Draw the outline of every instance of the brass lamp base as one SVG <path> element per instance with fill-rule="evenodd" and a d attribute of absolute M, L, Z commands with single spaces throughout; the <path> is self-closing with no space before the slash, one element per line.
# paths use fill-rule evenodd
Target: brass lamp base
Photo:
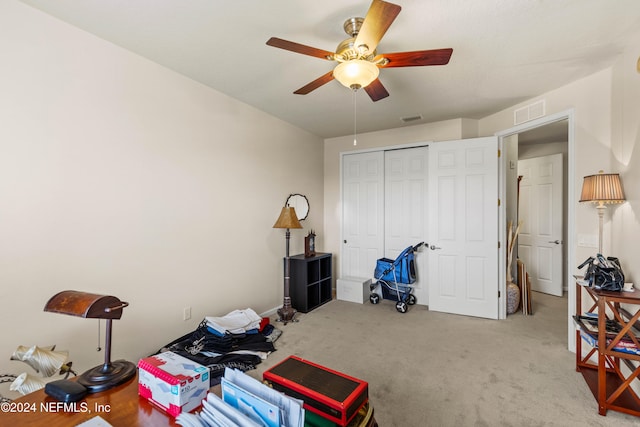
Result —
<path fill-rule="evenodd" d="M 94 393 L 110 389 L 126 382 L 135 376 L 136 372 L 136 367 L 133 363 L 123 360 L 118 360 L 113 362 L 95 367 L 85 372 L 79 376 L 77 382 L 86 387 L 89 393 Z"/>

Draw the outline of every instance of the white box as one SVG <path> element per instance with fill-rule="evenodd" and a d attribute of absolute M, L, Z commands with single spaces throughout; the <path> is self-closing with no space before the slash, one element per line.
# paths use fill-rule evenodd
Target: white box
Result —
<path fill-rule="evenodd" d="M 368 300 L 371 292 L 370 287 L 372 280 L 371 278 L 345 277 L 337 280 L 337 299 L 361 304 Z"/>
<path fill-rule="evenodd" d="M 200 406 L 210 388 L 209 368 L 192 361 L 173 352 L 166 352 L 142 359 L 138 362 L 139 372 L 139 385 L 138 394 L 161 408 L 176 418 L 181 412 L 188 412 Z"/>

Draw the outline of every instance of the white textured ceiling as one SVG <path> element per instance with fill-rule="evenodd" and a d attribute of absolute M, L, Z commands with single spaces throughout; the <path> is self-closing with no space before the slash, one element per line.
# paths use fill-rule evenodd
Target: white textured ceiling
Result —
<path fill-rule="evenodd" d="M 370 0 L 20 0 L 47 13 L 324 138 L 351 134 L 354 130 L 354 100 L 356 104 L 358 133 L 462 117 L 477 119 L 605 68 L 613 63 L 629 39 L 640 31 L 640 0 L 396 0 L 403 9 L 378 46 L 378 53 L 445 48 L 454 48 L 449 65 L 441 66 L 381 69 L 379 78 L 391 96 L 374 103 L 362 89 L 355 94 L 334 80 L 307 95 L 294 95 L 293 91 L 331 70 L 335 63 L 267 46 L 266 41 L 272 36 L 331 51 L 348 36 L 342 30 L 343 22 L 350 17 L 366 15 Z M 404 124 L 400 118 L 418 115 L 423 119 Z"/>

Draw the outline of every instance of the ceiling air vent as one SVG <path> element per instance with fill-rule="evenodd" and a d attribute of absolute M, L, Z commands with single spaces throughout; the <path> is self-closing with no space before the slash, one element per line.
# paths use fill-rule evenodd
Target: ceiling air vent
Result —
<path fill-rule="evenodd" d="M 516 125 L 535 119 L 545 116 L 545 101 L 541 100 L 518 109 L 514 111 L 514 124 Z"/>
<path fill-rule="evenodd" d="M 423 119 L 422 115 L 417 115 L 413 116 L 401 117 L 401 121 L 404 123 L 407 123 Z"/>

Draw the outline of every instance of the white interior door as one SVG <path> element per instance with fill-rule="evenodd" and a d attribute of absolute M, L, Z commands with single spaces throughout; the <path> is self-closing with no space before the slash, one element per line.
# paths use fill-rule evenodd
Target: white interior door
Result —
<path fill-rule="evenodd" d="M 384 253 L 387 258 L 394 259 L 408 246 L 414 246 L 426 240 L 428 221 L 428 147 L 419 147 L 385 151 L 385 226 Z M 428 291 L 426 270 L 427 266 L 426 258 L 428 254 L 423 249 L 415 253 L 416 281 L 413 285 L 417 304 L 428 305 Z"/>
<path fill-rule="evenodd" d="M 343 234 L 341 277 L 351 277 L 372 278 L 376 260 L 383 257 L 384 239 L 384 159 L 382 150 L 377 152 L 351 154 L 343 156 L 342 186 L 343 190 L 342 202 Z"/>
<path fill-rule="evenodd" d="M 559 296 L 563 296 L 563 207 L 562 182 L 563 178 L 562 153 L 518 161 L 518 174 L 523 177 L 520 183 L 519 210 L 519 218 L 522 222 L 518 243 L 518 256 L 524 263 L 530 277 L 532 290 Z"/>
<path fill-rule="evenodd" d="M 456 141 L 437 142 L 429 144 L 429 229 L 428 242 L 430 246 L 428 275 L 429 310 L 496 319 L 498 318 L 498 218 L 498 144 L 496 136 Z"/>

